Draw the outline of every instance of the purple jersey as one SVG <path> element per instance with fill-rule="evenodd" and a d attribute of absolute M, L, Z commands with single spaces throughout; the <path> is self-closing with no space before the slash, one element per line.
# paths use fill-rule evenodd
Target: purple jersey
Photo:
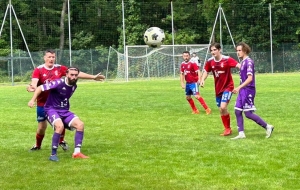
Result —
<path fill-rule="evenodd" d="M 255 75 L 254 62 L 251 58 L 247 57 L 241 62 L 240 73 L 240 84 L 241 84 L 247 80 L 248 76 L 248 75 L 252 75 L 252 81 L 246 86 L 240 89 L 238 96 L 236 100 L 235 109 L 242 111 L 252 111 L 256 110 L 256 108 L 254 104 L 255 94 L 256 96 L 255 81 Z"/>
<path fill-rule="evenodd" d="M 63 79 L 58 79 L 51 82 L 47 84 L 43 84 L 42 87 L 41 85 L 42 91 L 50 90 L 50 93 L 44 107 L 46 111 L 50 109 L 59 110 L 69 110 L 70 106 L 69 100 L 72 95 L 76 89 L 77 87 L 77 85 L 73 85 L 71 86 L 66 83 L 66 78 L 61 78 Z"/>
<path fill-rule="evenodd" d="M 248 75 L 252 75 L 253 78 L 251 82 L 245 87 L 243 88 L 247 88 L 250 89 L 255 90 L 255 73 L 254 62 L 251 58 L 247 57 L 241 62 L 240 73 L 240 84 L 241 84 L 246 81 L 246 80 L 248 77 Z"/>

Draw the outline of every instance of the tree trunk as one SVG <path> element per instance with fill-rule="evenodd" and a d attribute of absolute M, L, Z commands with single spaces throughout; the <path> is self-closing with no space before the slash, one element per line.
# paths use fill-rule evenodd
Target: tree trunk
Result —
<path fill-rule="evenodd" d="M 60 51 L 57 62 L 60 64 L 61 64 L 61 60 L 63 55 L 64 43 L 65 36 L 64 29 L 65 29 L 64 22 L 66 13 L 67 5 L 67 1 L 69 0 L 64 0 L 61 13 L 60 26 L 60 38 L 59 49 Z"/>

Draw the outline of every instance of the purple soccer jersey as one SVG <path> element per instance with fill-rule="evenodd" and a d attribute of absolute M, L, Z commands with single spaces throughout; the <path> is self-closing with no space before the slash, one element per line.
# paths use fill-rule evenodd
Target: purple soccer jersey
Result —
<path fill-rule="evenodd" d="M 58 79 L 51 82 L 47 84 L 42 85 L 42 91 L 50 90 L 50 93 L 44 107 L 45 109 L 45 111 L 50 109 L 61 110 L 69 110 L 70 107 L 69 100 L 72 95 L 76 89 L 77 87 L 77 85 L 73 85 L 71 86 L 67 84 L 65 78 L 63 79 Z"/>
<path fill-rule="evenodd" d="M 251 58 L 247 57 L 241 62 L 240 75 L 240 84 L 241 84 L 247 80 L 248 76 L 248 75 L 252 75 L 253 79 L 252 80 L 246 87 L 242 88 L 241 88 L 236 101 L 235 108 L 235 109 L 239 110 L 244 111 L 256 110 L 254 103 L 255 93 L 256 95 L 255 82 L 255 75 L 254 62 Z"/>
<path fill-rule="evenodd" d="M 57 119 L 61 119 L 67 129 L 72 130 L 73 130 L 70 125 L 71 123 L 77 116 L 73 113 L 69 111 L 70 105 L 69 100 L 72 95 L 75 91 L 77 87 L 77 85 L 73 85 L 71 86 L 66 83 L 65 79 L 59 79 L 55 80 L 50 83 L 42 85 L 42 91 L 50 90 L 50 92 L 47 100 L 44 106 L 44 107 L 48 121 L 52 126 Z"/>

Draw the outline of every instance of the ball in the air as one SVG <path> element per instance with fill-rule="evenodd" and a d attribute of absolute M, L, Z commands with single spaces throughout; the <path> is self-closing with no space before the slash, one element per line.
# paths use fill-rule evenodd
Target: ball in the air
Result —
<path fill-rule="evenodd" d="M 144 40 L 146 44 L 150 47 L 155 48 L 159 47 L 163 44 L 165 37 L 164 31 L 161 29 L 157 27 L 152 27 L 148 29 L 147 29 L 144 34 Z"/>

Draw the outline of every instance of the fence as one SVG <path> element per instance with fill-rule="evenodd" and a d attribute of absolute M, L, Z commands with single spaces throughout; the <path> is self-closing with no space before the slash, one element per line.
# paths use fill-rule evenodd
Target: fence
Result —
<path fill-rule="evenodd" d="M 165 45 L 196 44 L 208 44 L 210 40 L 222 42 L 224 51 L 231 55 L 235 56 L 232 42 L 244 41 L 248 43 L 254 51 L 250 54 L 256 63 L 256 70 L 261 73 L 280 72 L 294 72 L 300 70 L 299 42 L 300 30 L 298 26 L 300 19 L 300 5 L 296 0 L 289 4 L 282 3 L 235 4 L 225 2 L 221 5 L 225 15 L 217 15 L 219 4 L 206 4 L 206 2 L 187 3 L 179 0 L 175 2 L 170 1 L 152 2 L 143 2 L 135 0 L 126 1 L 116 0 L 109 1 L 93 0 L 63 1 L 59 0 L 47 1 L 30 1 L 12 0 L 13 10 L 15 14 L 9 15 L 7 2 L 0 1 L 0 20 L 2 17 L 0 37 L 0 82 L 28 80 L 33 67 L 43 63 L 42 51 L 48 48 L 57 49 L 58 62 L 67 65 L 74 64 L 80 67 L 83 71 L 94 74 L 100 71 L 107 74 L 108 79 L 122 78 L 119 68 L 119 55 L 123 55 L 126 46 L 144 45 L 142 33 L 150 26 L 157 26 L 164 29 L 166 34 Z M 26 50 L 26 43 L 32 57 L 33 63 L 29 58 L 29 54 Z M 10 50 L 12 44 L 13 50 L 13 57 L 11 57 Z M 128 75 L 123 77 L 134 77 L 128 70 Z M 110 47 L 114 48 L 118 53 L 111 51 Z M 13 24 L 10 32 L 10 20 Z M 174 67 L 169 67 L 174 73 Z M 65 6 L 67 1 L 70 6 Z"/>

